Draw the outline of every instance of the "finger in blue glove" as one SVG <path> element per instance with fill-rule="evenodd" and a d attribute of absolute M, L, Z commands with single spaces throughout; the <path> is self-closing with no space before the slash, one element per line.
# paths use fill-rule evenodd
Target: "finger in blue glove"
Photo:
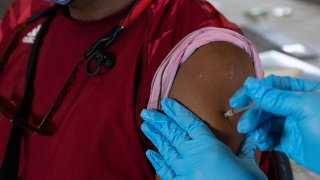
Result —
<path fill-rule="evenodd" d="M 175 173 L 172 170 L 166 163 L 166 162 L 163 157 L 158 153 L 152 150 L 148 150 L 146 153 L 146 155 L 148 159 L 151 163 L 155 169 L 157 173 L 161 178 L 162 176 L 162 180 L 166 180 L 173 179 L 175 177 Z"/>

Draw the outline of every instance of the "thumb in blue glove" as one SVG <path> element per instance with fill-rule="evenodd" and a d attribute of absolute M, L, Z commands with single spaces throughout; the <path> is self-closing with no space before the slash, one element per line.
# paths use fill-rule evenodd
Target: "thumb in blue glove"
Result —
<path fill-rule="evenodd" d="M 255 140 L 255 144 L 262 150 L 276 150 L 284 153 L 299 164 L 320 174 L 320 154 L 318 150 L 320 147 L 320 132 L 320 116 L 319 112 L 320 102 L 320 83 L 310 81 L 295 79 L 287 77 L 270 76 L 259 81 L 253 78 L 248 78 L 245 83 L 243 88 L 238 91 L 230 100 L 230 105 L 234 108 L 240 108 L 253 101 L 259 106 L 249 110 L 244 113 L 241 118 L 238 125 L 238 131 L 242 133 L 252 133 Z"/>
<path fill-rule="evenodd" d="M 156 111 L 148 110 L 143 110 L 141 116 L 145 121 L 142 125 L 142 130 L 157 148 L 159 152 L 148 150 L 146 154 L 148 158 L 161 178 L 165 180 L 171 179 L 180 180 L 227 179 L 267 179 L 265 177 L 253 160 L 253 150 L 251 154 L 242 154 L 235 156 L 230 149 L 225 144 L 218 140 L 205 123 L 179 103 L 171 99 L 164 99 L 161 103 L 165 114 Z"/>

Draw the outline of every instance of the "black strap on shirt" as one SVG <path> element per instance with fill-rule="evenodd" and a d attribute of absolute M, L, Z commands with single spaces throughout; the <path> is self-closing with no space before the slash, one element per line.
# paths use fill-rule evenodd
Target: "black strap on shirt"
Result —
<path fill-rule="evenodd" d="M 16 180 L 18 176 L 19 165 L 20 155 L 21 146 L 22 130 L 18 127 L 14 125 L 12 128 L 10 135 L 9 141 L 7 146 L 5 155 L 3 161 L 2 166 L 0 169 L 0 180 Z"/>
<path fill-rule="evenodd" d="M 46 33 L 50 23 L 52 20 L 56 11 L 60 6 L 56 5 L 38 13 L 26 20 L 25 24 L 29 24 L 41 18 L 46 17 L 46 18 L 39 32 L 36 37 L 35 41 L 32 47 L 27 67 L 25 81 L 25 89 L 23 94 L 22 101 L 18 109 L 17 117 L 28 117 L 30 110 L 30 106 L 32 98 L 33 87 L 33 83 L 35 75 L 35 68 L 36 68 L 38 52 L 41 46 L 43 38 Z M 22 131 L 23 130 L 19 127 L 14 124 L 11 130 L 9 139 L 1 168 L 0 169 L 0 180 L 18 180 L 19 165 L 21 149 Z"/>

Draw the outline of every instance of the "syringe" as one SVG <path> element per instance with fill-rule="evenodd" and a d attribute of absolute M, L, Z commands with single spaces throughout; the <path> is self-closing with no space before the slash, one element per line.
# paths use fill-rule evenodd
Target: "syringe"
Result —
<path fill-rule="evenodd" d="M 243 108 L 233 108 L 227 111 L 224 115 L 226 117 L 231 117 L 235 115 L 236 114 L 240 113 L 249 109 L 256 106 L 256 105 L 255 103 L 251 103 L 251 104 Z"/>

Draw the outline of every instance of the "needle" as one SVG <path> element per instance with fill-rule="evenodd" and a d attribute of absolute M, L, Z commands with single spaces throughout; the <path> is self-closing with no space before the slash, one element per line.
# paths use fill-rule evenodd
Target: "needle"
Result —
<path fill-rule="evenodd" d="M 243 108 L 233 108 L 227 111 L 224 115 L 226 117 L 231 117 L 237 114 L 247 110 L 251 108 L 256 106 L 256 105 L 255 103 L 251 103 L 251 104 Z"/>

